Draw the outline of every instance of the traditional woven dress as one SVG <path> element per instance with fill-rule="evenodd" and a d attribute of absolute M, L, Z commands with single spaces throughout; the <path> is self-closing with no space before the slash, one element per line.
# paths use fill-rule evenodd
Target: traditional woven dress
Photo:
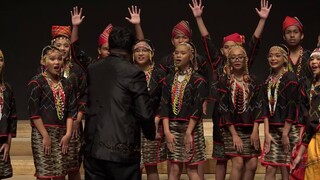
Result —
<path fill-rule="evenodd" d="M 311 103 L 309 117 L 309 123 L 306 128 L 306 130 L 303 136 L 302 141 L 302 145 L 304 145 L 308 147 L 307 152 L 307 159 L 305 162 L 303 158 L 301 169 L 302 168 L 305 167 L 304 179 L 309 180 L 314 180 L 319 179 L 320 171 L 320 121 L 319 123 L 320 115 L 320 86 L 316 86 L 311 89 L 310 93 Z"/>
<path fill-rule="evenodd" d="M 256 82 L 252 79 L 245 80 L 241 82 L 236 79 L 231 74 L 231 78 L 221 78 L 220 81 L 221 81 L 218 87 L 218 92 L 220 97 L 219 106 L 221 117 L 221 122 L 220 127 L 224 127 L 221 130 L 224 143 L 225 147 L 225 154 L 228 156 L 239 156 L 245 158 L 250 158 L 260 156 L 261 150 L 256 150 L 251 143 L 250 137 L 253 131 L 253 126 L 255 121 L 257 120 L 254 113 L 256 100 L 258 96 Z M 241 139 L 243 143 L 243 152 L 238 152 L 235 147 L 233 143 L 233 139 L 231 134 L 228 128 L 229 125 L 233 125 L 235 128 L 238 135 Z"/>
<path fill-rule="evenodd" d="M 11 137 L 16 137 L 17 123 L 16 108 L 14 96 L 13 91 L 11 87 L 8 83 L 5 83 L 0 85 L 0 148 L 5 142 L 6 144 L 9 135 L 11 135 Z M 2 179 L 12 177 L 13 173 L 12 171 L 12 167 L 10 158 L 10 154 L 8 155 L 6 163 L 3 159 L 4 155 L 3 151 L 1 152 L 0 153 L 0 179 Z"/>
<path fill-rule="evenodd" d="M 168 160 L 172 162 L 183 163 L 189 163 L 189 165 L 195 165 L 205 161 L 206 160 L 205 147 L 205 142 L 203 129 L 202 114 L 202 105 L 204 100 L 208 94 L 205 81 L 202 76 L 197 73 L 192 73 L 192 70 L 189 69 L 183 81 L 179 82 L 178 79 L 178 73 L 168 75 L 163 85 L 162 93 L 161 108 L 161 112 L 160 114 L 162 118 L 169 118 L 169 126 L 170 132 L 174 135 L 175 141 L 175 151 L 173 152 L 168 151 Z M 192 134 L 193 140 L 193 144 L 190 151 L 188 153 L 185 149 L 184 140 L 185 134 L 189 123 L 190 117 L 199 121 L 194 128 Z"/>
<path fill-rule="evenodd" d="M 219 78 L 225 74 L 225 66 L 227 61 L 225 57 L 219 55 L 219 52 L 217 48 L 214 44 L 209 35 L 203 38 L 203 42 L 204 48 L 206 52 L 207 58 L 207 66 L 210 67 L 208 72 L 209 76 L 208 81 L 209 79 L 209 83 L 210 94 L 209 96 L 212 101 L 213 105 L 212 122 L 213 120 L 213 148 L 212 157 L 218 160 L 228 160 L 228 158 L 225 154 L 223 138 L 221 135 L 220 128 L 220 123 L 221 125 L 219 112 L 218 107 L 218 102 L 219 96 L 217 96 L 217 86 Z M 256 57 L 258 52 L 260 43 L 260 39 L 258 39 L 253 36 L 249 42 L 248 47 L 246 47 L 248 53 L 248 68 L 250 68 L 253 63 L 254 58 Z"/>
<path fill-rule="evenodd" d="M 70 68 L 65 70 L 64 77 L 72 84 L 74 91 L 76 95 L 77 108 L 77 112 L 82 112 L 84 115 L 86 112 L 86 96 L 85 92 L 87 85 L 86 78 L 86 74 L 84 70 L 80 66 L 80 65 L 73 61 L 70 65 L 69 67 Z M 80 135 L 77 137 L 71 138 L 69 146 L 68 157 L 68 171 L 78 171 L 81 165 L 82 161 L 82 153 L 81 149 L 83 141 L 83 129 L 82 122 L 80 122 L 79 131 Z"/>
<path fill-rule="evenodd" d="M 142 139 L 141 143 L 142 145 L 141 149 L 142 155 L 142 162 L 145 166 L 152 165 L 156 165 L 161 162 L 165 161 L 167 158 L 167 152 L 163 128 L 162 123 L 159 123 L 159 127 L 158 131 L 161 137 L 160 139 L 152 141 L 146 139 L 142 132 Z M 165 75 L 166 75 L 162 70 L 157 67 L 153 65 L 152 65 L 150 69 L 150 72 L 146 72 L 146 74 L 148 89 L 151 98 L 153 109 L 156 115 L 158 114 L 159 105 L 160 105 L 162 86 L 164 79 Z"/>
<path fill-rule="evenodd" d="M 272 78 L 270 75 L 267 80 L 261 88 L 262 98 L 265 103 L 260 110 L 265 111 L 260 114 L 269 119 L 269 132 L 274 139 L 276 143 L 271 142 L 270 147 L 270 152 L 266 153 L 263 149 L 261 160 L 262 165 L 283 166 L 289 166 L 291 158 L 292 149 L 297 143 L 299 139 L 299 130 L 297 124 L 297 113 L 298 105 L 297 107 L 298 89 L 298 81 L 296 75 L 292 72 L 286 72 L 280 76 L 276 83 L 272 84 Z M 284 125 L 286 121 L 291 122 L 292 126 L 289 133 L 289 140 L 291 149 L 290 149 L 289 153 L 284 153 L 284 149 L 281 141 Z"/>
<path fill-rule="evenodd" d="M 63 177 L 67 174 L 68 166 L 67 168 L 68 162 L 67 155 L 62 153 L 62 150 L 60 145 L 61 138 L 66 134 L 66 122 L 67 118 L 75 119 L 76 115 L 76 100 L 72 85 L 66 79 L 62 78 L 57 85 L 54 85 L 50 79 L 44 74 L 38 74 L 32 78 L 32 79 L 28 84 L 28 109 L 31 121 L 32 130 L 31 141 L 32 148 L 35 167 L 36 171 L 34 175 L 38 178 L 48 178 Z M 50 155 L 45 155 L 43 149 L 43 137 L 33 123 L 32 119 L 37 119 L 41 118 L 51 141 L 51 151 Z"/>
<path fill-rule="evenodd" d="M 305 127 L 307 124 L 306 120 L 306 116 L 309 112 L 310 106 L 309 108 L 310 101 L 309 94 L 311 86 L 310 86 L 313 80 L 313 74 L 309 66 L 309 62 L 308 60 L 310 56 L 310 51 L 306 50 L 304 50 L 301 46 L 300 51 L 300 55 L 296 64 L 294 64 L 290 60 L 290 64 L 294 72 L 298 77 L 299 85 L 299 90 L 300 90 L 298 102 L 299 106 L 298 117 L 298 124 L 299 122 L 298 128 Z M 307 152 L 305 152 L 302 163 L 300 163 L 300 165 L 294 172 L 290 174 L 290 179 L 293 180 L 303 180 L 304 177 L 304 173 L 306 165 L 305 163 L 307 160 Z M 301 141 L 295 146 L 295 150 L 292 154 L 292 159 L 296 159 L 295 158 L 299 150 L 301 145 Z M 303 137 L 300 137 L 300 141 L 302 138 Z"/>

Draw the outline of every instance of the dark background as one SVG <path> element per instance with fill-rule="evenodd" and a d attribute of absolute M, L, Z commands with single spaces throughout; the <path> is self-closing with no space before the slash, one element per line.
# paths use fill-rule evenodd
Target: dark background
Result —
<path fill-rule="evenodd" d="M 50 44 L 51 34 L 51 25 L 71 25 L 70 12 L 73 6 L 78 6 L 83 8 L 83 13 L 86 17 L 80 28 L 80 39 L 83 49 L 91 56 L 95 58 L 97 55 L 97 40 L 99 35 L 108 23 L 118 26 L 127 26 L 134 30 L 130 23 L 124 18 L 129 15 L 127 7 L 131 5 L 138 5 L 142 10 L 141 16 L 142 20 L 142 25 L 146 38 L 151 39 L 155 45 L 156 49 L 156 60 L 172 51 L 172 46 L 170 41 L 171 35 L 171 31 L 174 25 L 183 19 L 188 20 L 193 28 L 193 40 L 197 47 L 199 53 L 204 54 L 200 35 L 193 16 L 188 4 L 192 0 L 133 0 L 101 1 L 68 0 L 62 1 L 58 0 L 37 2 L 28 0 L 22 1 L 11 0 L 2 2 L 0 8 L 0 48 L 4 53 L 6 66 L 5 79 L 12 85 L 15 92 L 17 107 L 18 119 L 28 119 L 27 106 L 27 82 L 34 76 L 39 65 L 41 50 L 45 45 Z M 300 19 L 304 26 L 305 32 L 305 37 L 303 43 L 304 48 L 312 50 L 316 47 L 317 36 L 320 31 L 320 0 L 269 0 L 273 5 L 263 33 L 261 49 L 258 58 L 254 63 L 252 73 L 256 74 L 261 81 L 266 77 L 269 71 L 266 56 L 268 49 L 273 44 L 283 43 L 282 32 L 282 22 L 287 15 L 292 16 L 296 16 Z M 260 8 L 260 0 L 225 0 L 221 1 L 213 0 L 203 0 L 205 8 L 203 18 L 215 43 L 220 47 L 223 37 L 231 33 L 238 32 L 246 36 L 248 42 L 258 22 L 259 18 L 254 9 L 255 7 Z"/>

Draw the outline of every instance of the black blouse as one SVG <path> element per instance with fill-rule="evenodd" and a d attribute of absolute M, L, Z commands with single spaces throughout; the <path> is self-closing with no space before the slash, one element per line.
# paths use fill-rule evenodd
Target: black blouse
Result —
<path fill-rule="evenodd" d="M 76 104 L 76 100 L 72 85 L 67 79 L 62 79 L 61 82 L 63 87 L 64 95 L 65 93 L 64 115 L 62 120 L 59 120 L 55 104 L 54 97 L 52 90 L 44 76 L 41 74 L 37 74 L 39 75 L 34 76 L 28 84 L 28 109 L 31 120 L 41 118 L 43 122 L 44 126 L 52 126 L 65 127 L 67 118 L 75 119 L 77 110 Z M 33 124 L 32 120 L 31 122 L 32 126 Z"/>

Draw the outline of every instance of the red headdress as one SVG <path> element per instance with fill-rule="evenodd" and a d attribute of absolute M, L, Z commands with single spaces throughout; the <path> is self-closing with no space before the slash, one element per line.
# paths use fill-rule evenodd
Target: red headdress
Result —
<path fill-rule="evenodd" d="M 184 20 L 180 21 L 178 24 L 177 23 L 174 27 L 172 31 L 172 37 L 173 39 L 176 35 L 181 34 L 185 35 L 191 39 L 192 35 L 192 31 L 189 25 L 189 22 Z"/>
<path fill-rule="evenodd" d="M 244 35 L 241 35 L 237 33 L 232 33 L 234 34 L 231 34 L 223 38 L 223 44 L 224 44 L 228 41 L 232 41 L 237 43 L 242 46 L 243 46 L 244 42 L 245 44 L 245 39 Z"/>
<path fill-rule="evenodd" d="M 296 17 L 292 17 L 286 16 L 285 20 L 284 20 L 282 25 L 282 29 L 283 33 L 289 26 L 297 26 L 302 33 L 303 31 L 303 26 L 299 19 Z"/>
<path fill-rule="evenodd" d="M 60 36 L 63 36 L 70 39 L 71 35 L 71 27 L 69 26 L 61 26 L 53 25 L 51 31 L 52 29 L 52 39 L 54 39 Z"/>
<path fill-rule="evenodd" d="M 98 42 L 98 46 L 100 46 L 105 43 L 108 43 L 108 39 L 111 31 L 112 31 L 113 26 L 114 25 L 110 24 L 104 29 L 103 33 L 100 34 Z"/>

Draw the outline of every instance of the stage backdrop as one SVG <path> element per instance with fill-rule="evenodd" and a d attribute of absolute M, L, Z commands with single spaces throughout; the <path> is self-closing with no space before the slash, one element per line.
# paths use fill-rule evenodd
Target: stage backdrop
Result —
<path fill-rule="evenodd" d="M 199 53 L 204 54 L 201 38 L 191 11 L 188 5 L 192 0 L 121 0 L 113 1 L 109 0 L 103 1 L 66 0 L 44 1 L 39 2 L 28 0 L 21 1 L 11 0 L 1 4 L 0 9 L 0 49 L 4 51 L 6 65 L 5 78 L 12 86 L 15 92 L 17 107 L 18 119 L 28 119 L 27 106 L 27 82 L 34 76 L 39 65 L 41 51 L 44 46 L 50 44 L 51 25 L 71 25 L 70 12 L 73 6 L 78 6 L 83 8 L 83 13 L 86 17 L 80 28 L 80 41 L 83 48 L 87 53 L 94 58 L 97 56 L 97 40 L 99 35 L 104 29 L 107 24 L 111 23 L 116 26 L 126 26 L 134 30 L 130 23 L 125 20 L 125 17 L 129 15 L 127 8 L 132 5 L 138 5 L 142 10 L 141 15 L 142 21 L 142 25 L 146 38 L 151 39 L 155 45 L 156 51 L 155 59 L 158 59 L 167 54 L 172 52 L 172 46 L 170 41 L 172 28 L 175 24 L 184 19 L 189 21 L 193 30 L 193 40 L 197 47 Z M 319 22 L 320 14 L 320 0 L 271 0 L 273 6 L 266 24 L 262 39 L 262 43 L 258 58 L 253 66 L 252 73 L 258 76 L 261 81 L 268 75 L 268 66 L 266 57 L 268 49 L 271 45 L 283 42 L 281 29 L 282 23 L 286 15 L 299 17 L 305 28 L 305 37 L 303 41 L 303 46 L 311 50 L 315 48 L 316 44 L 317 36 L 320 31 L 320 26 Z M 259 18 L 254 8 L 259 8 L 260 4 L 260 0 L 225 0 L 221 1 L 211 0 L 202 0 L 205 6 L 203 17 L 213 40 L 217 45 L 220 48 L 223 37 L 231 33 L 238 32 L 246 36 L 248 42 L 258 22 Z M 210 117 L 211 109 L 208 116 Z"/>

